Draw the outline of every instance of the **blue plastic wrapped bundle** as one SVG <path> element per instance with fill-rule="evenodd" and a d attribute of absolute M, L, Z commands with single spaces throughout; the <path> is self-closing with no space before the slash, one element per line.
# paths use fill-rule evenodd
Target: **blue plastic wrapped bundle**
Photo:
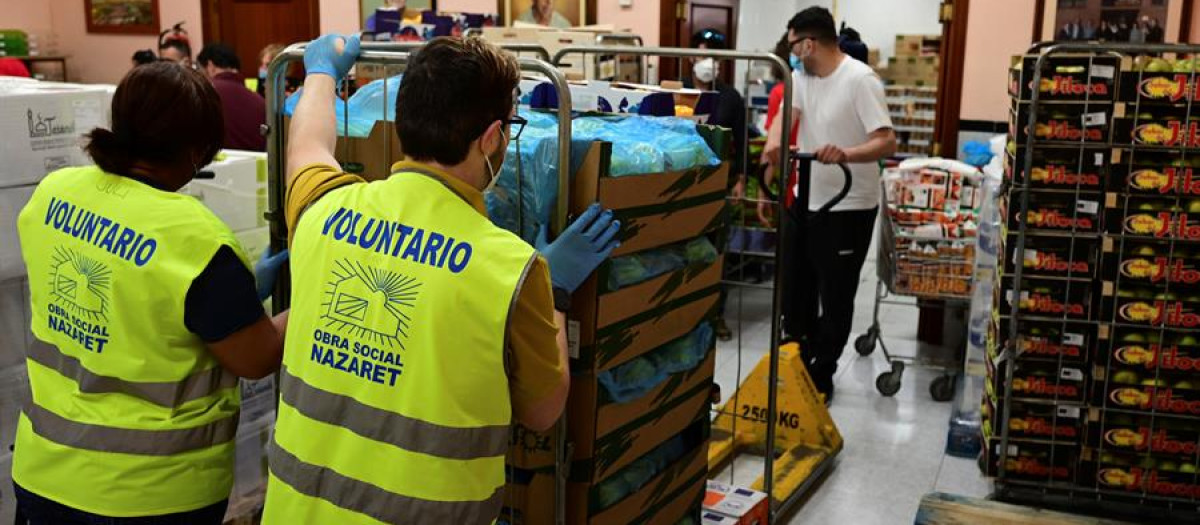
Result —
<path fill-rule="evenodd" d="M 359 118 L 373 122 L 379 120 L 394 121 L 395 113 L 395 105 L 399 87 L 402 79 L 402 75 L 398 75 L 385 79 L 379 79 L 371 82 L 360 88 L 348 100 L 349 113 L 352 118 Z"/>
<path fill-rule="evenodd" d="M 610 507 L 641 488 L 653 478 L 682 457 L 687 451 L 684 436 L 679 435 L 662 444 L 600 483 L 593 490 L 594 499 L 591 505 L 593 511 L 599 511 Z"/>
<path fill-rule="evenodd" d="M 676 339 L 646 354 L 614 368 L 598 373 L 597 379 L 603 388 L 607 398 L 616 403 L 625 403 L 638 399 L 656 388 L 671 375 L 693 369 L 704 359 L 713 343 L 713 330 L 709 323 L 703 323 L 686 335 Z"/>
<path fill-rule="evenodd" d="M 678 243 L 661 248 L 618 257 L 611 260 L 606 291 L 614 291 L 646 281 L 691 265 L 710 264 L 719 256 L 716 249 L 706 237 L 699 237 L 683 243 Z"/>

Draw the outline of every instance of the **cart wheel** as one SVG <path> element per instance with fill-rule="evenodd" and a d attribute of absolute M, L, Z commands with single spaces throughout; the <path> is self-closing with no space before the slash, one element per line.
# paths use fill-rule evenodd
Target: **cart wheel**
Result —
<path fill-rule="evenodd" d="M 932 397 L 935 401 L 942 402 L 946 402 L 952 400 L 955 390 L 956 377 L 952 375 L 947 374 L 939 377 L 930 383 L 929 390 Z"/>
<path fill-rule="evenodd" d="M 873 326 L 865 333 L 856 338 L 854 343 L 854 347 L 860 356 L 868 356 L 872 354 L 875 349 L 876 338 L 878 337 L 878 331 Z"/>

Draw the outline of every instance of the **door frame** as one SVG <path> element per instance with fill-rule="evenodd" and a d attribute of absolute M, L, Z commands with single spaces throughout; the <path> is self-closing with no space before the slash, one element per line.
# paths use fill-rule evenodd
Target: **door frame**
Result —
<path fill-rule="evenodd" d="M 223 41 L 218 37 L 221 33 L 222 22 L 220 18 L 219 4 L 221 0 L 200 0 L 201 6 L 202 41 L 206 43 Z M 315 37 L 321 35 L 320 16 L 320 0 L 306 0 L 310 20 L 316 32 Z M 242 64 L 242 72 L 249 77 L 254 77 L 259 65 L 255 64 Z M 259 0 L 265 3 L 273 0 Z M 292 42 L 285 42 L 284 45 L 290 45 Z M 199 53 L 199 49 L 193 51 Z"/>
<path fill-rule="evenodd" d="M 939 59 L 941 66 L 939 73 L 937 99 L 935 110 L 934 142 L 935 146 L 934 155 L 949 158 L 956 158 L 958 153 L 958 138 L 962 98 L 963 94 L 962 90 L 966 43 L 969 0 L 943 0 L 941 9 L 951 9 L 950 19 L 943 22 L 942 35 L 942 44 L 939 50 Z"/>

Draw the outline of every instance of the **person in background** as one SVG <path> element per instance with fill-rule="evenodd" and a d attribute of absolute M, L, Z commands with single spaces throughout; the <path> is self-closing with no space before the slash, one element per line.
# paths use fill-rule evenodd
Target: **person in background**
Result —
<path fill-rule="evenodd" d="M 190 40 L 187 31 L 182 28 L 183 22 L 176 24 L 169 29 L 163 31 L 159 36 L 158 52 L 161 59 L 167 60 L 178 63 L 187 67 L 194 67 L 192 60 L 192 49 L 190 45 Z"/>
<path fill-rule="evenodd" d="M 1135 19 L 1130 28 L 1129 42 L 1138 44 L 1146 42 L 1146 37 L 1148 28 L 1144 18 L 1140 20 Z"/>
<path fill-rule="evenodd" d="M 555 10 L 552 0 L 532 0 L 530 8 L 520 15 L 516 17 L 517 21 L 558 28 L 569 28 L 572 26 L 571 22 Z"/>
<path fill-rule="evenodd" d="M 333 157 L 336 139 L 335 87 L 355 62 L 360 44 L 357 36 L 326 35 L 308 44 L 304 59 L 307 78 L 288 130 L 286 223 L 297 258 L 292 265 L 292 312 L 280 386 L 279 418 L 268 450 L 269 478 L 262 522 L 268 525 L 398 523 L 461 524 L 493 523 L 503 503 L 506 455 L 513 421 L 539 432 L 550 428 L 563 412 L 570 384 L 564 320 L 571 294 L 618 245 L 619 222 L 595 203 L 550 243 L 542 235 L 537 249 L 489 221 L 482 193 L 495 184 L 510 142 L 518 140 L 525 120 L 516 115 L 516 90 L 521 74 L 515 57 L 481 38 L 435 38 L 410 59 L 396 97 L 394 124 L 408 161 L 397 163 L 385 180 L 370 182 L 342 171 Z"/>
<path fill-rule="evenodd" d="M 847 163 L 852 173 L 852 187 L 847 196 L 827 213 L 809 215 L 805 229 L 798 234 L 800 245 L 788 245 L 784 238 L 784 327 L 790 337 L 801 339 L 808 370 L 817 389 L 831 402 L 834 390 L 833 377 L 851 329 L 855 297 L 862 266 L 869 248 L 880 198 L 878 161 L 896 152 L 896 139 L 880 79 L 869 66 L 846 56 L 838 47 L 836 25 L 828 9 L 813 6 L 796 14 L 788 23 L 790 52 L 799 58 L 804 66 L 793 73 L 792 115 L 800 128 L 800 151 L 812 152 L 820 163 L 813 166 L 809 202 L 796 202 L 796 214 L 803 214 L 823 206 L 843 189 L 842 171 L 832 164 Z M 781 119 L 776 119 L 769 131 L 763 159 L 777 157 L 784 146 Z"/>
<path fill-rule="evenodd" d="M 862 41 L 859 33 L 852 28 L 846 27 L 843 22 L 841 31 L 838 39 L 839 47 L 845 54 L 872 67 L 873 64 L 868 63 L 869 57 L 869 50 L 867 45 Z"/>
<path fill-rule="evenodd" d="M 720 80 L 720 62 L 710 58 L 692 60 L 692 74 L 689 82 L 685 82 L 685 87 L 717 92 L 716 108 L 705 123 L 729 129 L 732 135 L 731 179 L 733 183 L 730 194 L 739 207 L 745 194 L 745 180 L 744 157 L 746 128 L 746 110 L 744 100 L 738 90 Z M 727 49 L 728 45 L 725 35 L 712 29 L 705 29 L 693 35 L 691 42 L 698 49 Z M 714 334 L 721 340 L 731 340 L 732 334 L 721 314 L 718 318 Z M 723 289 L 721 302 L 722 315 L 727 295 Z"/>
<path fill-rule="evenodd" d="M 135 52 L 131 58 L 133 67 L 152 63 L 160 59 L 149 49 L 144 49 Z"/>
<path fill-rule="evenodd" d="M 1165 32 L 1159 23 L 1158 19 L 1154 17 L 1146 17 L 1146 28 L 1147 26 L 1145 42 L 1150 43 L 1163 43 L 1165 40 Z"/>
<path fill-rule="evenodd" d="M 784 94 L 784 82 L 777 82 L 769 93 L 766 123 L 766 128 L 770 129 L 778 116 L 782 105 Z M 786 31 L 777 43 L 773 52 L 789 65 L 789 73 L 803 67 L 802 63 L 799 58 L 792 54 L 789 47 L 789 36 Z M 757 214 L 761 224 L 768 229 L 775 226 L 772 219 L 776 204 L 768 201 L 761 197 L 757 205 Z M 764 181 L 768 186 L 772 185 L 778 170 L 778 156 L 762 159 L 764 168 Z M 797 142 L 799 122 L 792 120 L 789 147 L 794 148 Z M 785 206 L 791 207 L 795 199 L 791 191 L 780 191 L 780 196 L 785 199 Z M 789 174 L 789 182 L 785 187 L 790 188 L 795 182 Z"/>
<path fill-rule="evenodd" d="M 235 51 L 228 46 L 220 43 L 212 43 L 204 46 L 197 58 L 198 64 L 211 81 L 220 97 L 225 122 L 223 148 L 254 151 L 266 151 L 266 139 L 261 130 L 266 118 L 266 108 L 263 98 L 247 89 L 240 72 L 240 61 Z"/>
<path fill-rule="evenodd" d="M 1121 30 L 1117 22 L 1108 22 L 1108 27 L 1106 32 L 1102 35 L 1104 40 L 1111 42 L 1119 42 L 1123 41 Z"/>
<path fill-rule="evenodd" d="M 281 44 L 274 43 L 266 46 L 260 51 L 259 56 L 260 65 L 257 76 L 258 80 L 256 92 L 260 96 L 265 98 L 265 86 L 267 78 L 270 62 L 286 47 Z"/>
<path fill-rule="evenodd" d="M 29 280 L 34 341 L 26 355 L 28 383 L 13 450 L 12 476 L 19 514 L 32 525 L 165 523 L 197 525 L 221 525 L 232 485 L 240 400 L 237 377 L 262 378 L 279 369 L 288 313 L 268 318 L 261 304 L 287 254 L 263 257 L 257 266 L 257 280 L 233 232 L 195 198 L 175 193 L 219 152 L 223 126 L 218 94 L 201 73 L 161 60 L 132 69 L 118 85 L 111 103 L 111 129 L 95 128 L 88 135 L 87 151 L 96 165 L 60 169 L 42 180 L 17 220 L 22 257 L 33 278 Z"/>
<path fill-rule="evenodd" d="M 1097 28 L 1093 21 L 1089 17 L 1089 19 L 1084 20 L 1082 27 L 1082 38 L 1085 40 L 1092 40 L 1096 39 L 1097 35 Z"/>
<path fill-rule="evenodd" d="M 407 8 L 407 0 L 384 0 L 380 9 L 395 11 L 399 12 L 402 24 L 420 24 L 422 20 L 422 11 Z M 372 11 L 367 17 L 364 23 L 364 31 L 371 32 L 375 32 L 379 30 L 376 19 L 377 11 Z"/>
<path fill-rule="evenodd" d="M 30 72 L 24 62 L 18 59 L 6 57 L 0 57 L 0 76 L 31 78 Z"/>

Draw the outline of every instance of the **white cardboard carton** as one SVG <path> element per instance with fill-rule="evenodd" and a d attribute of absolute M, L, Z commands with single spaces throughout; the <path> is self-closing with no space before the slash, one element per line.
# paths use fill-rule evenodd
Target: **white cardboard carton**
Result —
<path fill-rule="evenodd" d="M 17 219 L 20 212 L 30 199 L 36 186 L 21 186 L 10 188 L 0 188 L 0 281 L 10 280 L 26 274 L 21 252 L 17 230 Z"/>
<path fill-rule="evenodd" d="M 81 138 L 93 128 L 108 125 L 112 91 L 109 86 L 96 86 L 43 82 L 20 82 L 7 84 L 0 92 L 0 160 L 0 187 L 35 184 L 47 174 L 63 167 L 91 164 L 90 160 L 81 147 Z"/>
<path fill-rule="evenodd" d="M 235 232 L 258 229 L 267 226 L 264 214 L 267 210 L 266 154 L 226 150 L 210 165 L 202 168 L 200 172 L 211 172 L 215 177 L 211 179 L 196 179 L 181 189 L 181 193 L 193 196 L 201 201 Z"/>

